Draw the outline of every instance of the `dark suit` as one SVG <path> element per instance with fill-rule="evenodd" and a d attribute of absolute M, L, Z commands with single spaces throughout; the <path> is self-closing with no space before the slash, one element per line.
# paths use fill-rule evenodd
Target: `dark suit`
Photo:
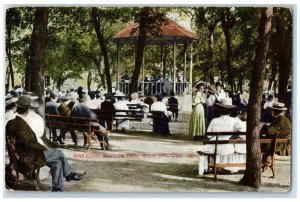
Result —
<path fill-rule="evenodd" d="M 178 100 L 174 97 L 173 96 L 168 99 L 168 104 L 177 105 L 178 106 Z M 176 109 L 172 109 L 170 110 L 172 113 L 173 120 L 175 118 L 177 121 L 178 115 L 178 108 Z"/>
<path fill-rule="evenodd" d="M 45 113 L 48 114 L 55 115 L 59 115 L 58 109 L 58 105 L 55 103 L 51 101 L 47 102 L 46 101 L 45 108 Z M 52 128 L 51 133 L 52 131 L 53 136 L 53 140 L 56 141 L 57 137 L 57 128 Z"/>
<path fill-rule="evenodd" d="M 288 139 L 288 143 L 283 143 L 276 146 L 276 153 L 281 156 L 287 156 L 291 154 L 290 142 L 291 138 L 291 125 L 290 120 L 284 115 L 278 115 L 274 120 L 269 126 L 265 125 L 262 127 L 261 131 L 263 134 L 267 134 L 269 136 L 275 134 L 277 130 L 286 130 L 290 131 L 290 133 L 286 134 L 288 135 L 283 137 Z M 268 152 L 268 147 L 262 149 L 263 152 Z"/>
<path fill-rule="evenodd" d="M 6 126 L 6 135 L 11 137 L 15 139 L 16 150 L 21 160 L 22 158 L 26 159 L 27 163 L 32 164 L 30 165 L 35 165 L 35 167 L 41 167 L 47 164 L 45 159 L 44 152 L 47 148 L 39 143 L 38 142 L 36 137 L 33 131 L 23 119 L 17 116 L 15 119 L 9 121 Z M 21 172 L 22 172 L 22 166 L 20 171 Z M 23 170 L 24 171 L 26 172 L 26 170 Z"/>
<path fill-rule="evenodd" d="M 32 165 L 36 168 L 46 165 L 50 168 L 50 172 L 52 176 L 52 189 L 57 190 L 63 191 L 63 177 L 68 176 L 71 172 L 70 167 L 63 153 L 60 149 L 48 149 L 44 146 L 38 143 L 36 136 L 28 124 L 21 118 L 17 116 L 15 119 L 9 121 L 6 126 L 6 135 L 14 138 L 16 142 L 16 150 L 20 158 L 18 161 L 19 172 L 26 174 L 25 173 L 29 170 L 25 170 L 24 166 L 27 165 L 31 166 Z M 22 158 L 26 160 L 26 163 L 22 162 Z"/>
<path fill-rule="evenodd" d="M 114 104 L 113 106 L 112 102 L 105 100 L 107 101 L 102 102 L 101 105 L 101 110 L 107 112 L 109 112 L 104 116 L 100 117 L 100 120 L 99 121 L 102 126 L 105 127 L 105 123 L 106 123 L 108 130 L 112 131 L 112 125 L 114 113 Z"/>

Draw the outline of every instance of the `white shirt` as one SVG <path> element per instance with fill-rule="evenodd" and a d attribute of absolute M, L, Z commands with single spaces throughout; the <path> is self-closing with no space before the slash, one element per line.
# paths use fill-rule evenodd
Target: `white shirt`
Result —
<path fill-rule="evenodd" d="M 156 101 L 158 102 L 154 102 L 151 106 L 151 110 L 154 111 L 160 111 L 164 112 L 165 115 L 168 115 L 167 108 L 167 106 L 163 103 L 160 101 Z"/>
<path fill-rule="evenodd" d="M 214 94 L 210 94 L 207 99 L 206 102 L 207 102 L 207 106 L 213 106 L 216 102 L 216 96 Z"/>
<path fill-rule="evenodd" d="M 213 119 L 208 127 L 207 132 L 245 132 L 246 130 L 246 122 L 241 121 L 240 119 L 236 117 L 236 118 L 231 117 L 228 115 L 222 115 L 221 117 Z M 221 155 L 225 155 L 232 154 L 235 152 L 242 153 L 246 153 L 246 145 L 244 144 L 235 144 L 237 145 L 229 144 L 220 144 L 219 146 L 218 144 L 218 149 L 217 154 Z M 213 145 L 207 144 L 206 146 L 205 144 L 203 151 L 206 152 L 210 153 L 214 153 L 214 149 L 216 147 Z M 219 140 L 227 140 L 232 136 L 219 136 Z M 214 140 L 217 138 L 215 137 L 208 137 L 212 139 L 210 140 Z M 244 138 L 246 137 L 241 137 Z"/>
<path fill-rule="evenodd" d="M 130 102 L 126 100 L 121 100 L 114 103 L 114 105 L 115 109 L 118 110 L 129 110 L 127 103 L 128 105 Z M 124 114 L 122 113 L 126 114 L 126 112 L 121 113 Z"/>
<path fill-rule="evenodd" d="M 166 106 L 168 103 L 168 98 L 163 98 L 162 100 L 162 104 L 163 102 Z"/>
<path fill-rule="evenodd" d="M 216 97 L 219 102 L 221 102 L 222 99 L 226 97 L 226 94 L 224 90 L 222 89 L 218 91 L 217 90 Z"/>
<path fill-rule="evenodd" d="M 43 141 L 42 138 L 42 137 L 44 133 L 44 121 L 42 117 L 33 111 L 29 111 L 27 115 L 25 116 L 18 114 L 17 116 L 21 117 L 29 126 L 35 134 L 37 139 L 37 140 L 41 145 L 46 146 Z"/>
<path fill-rule="evenodd" d="M 85 107 L 86 106 L 91 109 L 100 109 L 101 107 L 101 103 L 103 102 L 99 99 L 98 99 L 94 98 L 96 99 L 86 101 L 85 103 Z"/>
<path fill-rule="evenodd" d="M 268 101 L 264 103 L 263 108 L 266 109 L 268 108 L 266 107 L 272 107 L 273 105 L 273 101 Z"/>
<path fill-rule="evenodd" d="M 8 110 L 5 114 L 5 127 L 7 123 L 7 122 L 13 119 L 15 119 L 15 118 L 17 114 L 18 113 L 13 112 L 12 110 Z"/>

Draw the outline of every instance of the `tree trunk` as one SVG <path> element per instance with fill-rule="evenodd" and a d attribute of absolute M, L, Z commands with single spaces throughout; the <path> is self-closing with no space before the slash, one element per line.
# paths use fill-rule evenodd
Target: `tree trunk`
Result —
<path fill-rule="evenodd" d="M 226 63 L 227 73 L 228 83 L 232 90 L 236 90 L 234 88 L 234 73 L 232 70 L 232 51 L 231 40 L 231 36 L 230 32 L 231 26 L 229 23 L 228 16 L 230 11 L 225 11 L 225 9 L 229 9 L 230 8 L 226 8 L 221 10 L 221 16 L 222 28 L 225 36 L 226 48 Z"/>
<path fill-rule="evenodd" d="M 44 116 L 44 72 L 45 66 L 44 55 L 46 43 L 48 18 L 49 9 L 45 7 L 39 7 L 41 8 L 36 8 L 32 34 L 29 49 L 29 54 L 27 60 L 26 68 L 25 87 L 26 90 L 36 93 L 41 104 L 39 112 L 41 113 L 40 115 Z"/>
<path fill-rule="evenodd" d="M 287 91 L 288 81 L 290 77 L 291 67 L 291 49 L 292 33 L 291 20 L 292 20 L 290 11 L 285 9 L 286 8 L 279 8 L 278 7 L 279 11 L 277 15 L 275 15 L 276 23 L 276 32 L 279 44 L 278 49 L 279 74 L 278 81 L 279 79 L 278 90 L 278 101 L 281 102 L 285 102 L 287 98 Z M 285 10 L 287 14 L 286 21 L 285 19 Z"/>
<path fill-rule="evenodd" d="M 101 61 L 102 55 L 100 55 L 100 59 L 98 61 L 95 57 L 93 60 L 97 68 L 98 73 L 101 81 L 101 87 L 102 85 L 105 90 L 106 86 L 105 81 L 105 77 L 104 73 L 101 72 Z"/>
<path fill-rule="evenodd" d="M 92 74 L 91 69 L 88 73 L 87 84 L 88 91 L 91 91 L 91 86 L 92 78 Z"/>
<path fill-rule="evenodd" d="M 213 34 L 215 27 L 209 27 L 208 42 L 208 52 L 207 65 L 206 65 L 204 70 L 203 72 L 204 76 L 203 80 L 207 81 L 208 79 L 208 75 L 209 69 L 211 69 L 213 65 L 212 66 L 213 58 Z"/>
<path fill-rule="evenodd" d="M 253 187 L 260 190 L 261 184 L 261 153 L 259 137 L 260 128 L 259 126 L 260 120 L 261 104 L 261 98 L 263 91 L 264 76 L 266 67 L 266 56 L 268 51 L 270 34 L 271 32 L 271 21 L 273 13 L 273 8 L 267 7 L 269 8 L 262 8 L 261 12 L 261 16 L 258 33 L 258 42 L 256 51 L 255 55 L 254 64 L 252 71 L 250 85 L 250 95 L 248 107 L 247 128 L 247 136 L 246 141 L 247 149 L 246 170 L 243 177 L 240 182 L 241 184 Z"/>
<path fill-rule="evenodd" d="M 101 26 L 99 18 L 97 16 L 97 8 L 93 7 L 95 8 L 92 8 L 92 18 L 94 26 L 97 36 L 99 44 L 102 54 L 104 58 L 104 65 L 105 69 L 104 69 L 106 77 L 107 86 L 107 90 L 108 92 L 112 92 L 112 82 L 111 78 L 109 60 L 108 53 L 104 38 L 103 34 L 101 32 Z"/>
<path fill-rule="evenodd" d="M 9 22 L 7 25 L 6 32 L 7 30 L 7 40 L 6 53 L 8 60 L 8 65 L 9 71 L 8 69 L 9 74 L 7 78 L 7 79 L 8 89 L 9 87 L 9 82 L 11 79 L 11 87 L 14 87 L 15 83 L 14 85 L 14 73 L 12 63 L 11 46 L 11 32 L 12 26 Z"/>
<path fill-rule="evenodd" d="M 276 76 L 277 74 L 277 56 L 275 56 L 272 58 L 271 69 L 271 78 L 269 80 L 268 91 L 270 91 L 272 87 L 272 83 L 273 84 L 273 88 L 275 93 L 275 88 L 274 88 Z"/>
<path fill-rule="evenodd" d="M 135 64 L 135 69 L 134 67 L 132 78 L 130 87 L 129 91 L 129 95 L 130 94 L 134 92 L 137 92 L 138 82 L 139 77 L 141 69 L 143 59 L 145 43 L 146 41 L 147 25 L 146 20 L 149 15 L 149 12 L 150 8 L 148 7 L 143 7 L 140 12 L 139 19 L 139 33 L 137 41 L 136 51 Z"/>

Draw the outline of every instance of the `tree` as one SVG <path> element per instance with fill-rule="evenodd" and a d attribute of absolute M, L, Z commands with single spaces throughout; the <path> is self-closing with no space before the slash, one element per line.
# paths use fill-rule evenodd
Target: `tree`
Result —
<path fill-rule="evenodd" d="M 278 81 L 279 79 L 278 92 L 278 101 L 282 102 L 286 101 L 288 81 L 290 77 L 291 68 L 292 40 L 292 20 L 291 13 L 290 9 L 284 8 L 275 8 L 274 11 L 275 24 L 277 40 L 276 42 L 278 45 L 278 54 L 279 72 L 279 76 Z"/>
<path fill-rule="evenodd" d="M 91 11 L 93 22 L 97 36 L 100 48 L 104 59 L 105 73 L 106 77 L 107 87 L 108 92 L 112 92 L 112 82 L 110 72 L 109 60 L 107 48 L 105 44 L 103 33 L 104 32 L 101 32 L 101 22 L 99 18 L 98 17 L 98 12 L 97 8 L 93 7 Z"/>
<path fill-rule="evenodd" d="M 144 55 L 144 49 L 145 47 L 147 34 L 153 35 L 157 35 L 160 31 L 160 27 L 164 20 L 163 18 L 164 14 L 157 11 L 157 9 L 150 7 L 144 7 L 140 9 L 138 20 L 139 25 L 138 30 L 138 36 L 136 44 L 135 55 L 135 62 L 131 83 L 129 93 L 137 92 L 138 82 L 139 77 L 141 69 L 143 59 Z"/>
<path fill-rule="evenodd" d="M 44 60 L 44 53 L 46 45 L 47 29 L 49 9 L 46 7 L 39 7 L 41 8 L 36 8 L 32 34 L 29 49 L 29 54 L 27 60 L 26 69 L 25 86 L 25 90 L 33 92 L 37 94 L 41 103 L 44 103 L 44 71 L 45 67 Z M 43 108 L 43 105 L 40 107 Z"/>
<path fill-rule="evenodd" d="M 262 8 L 261 13 L 261 17 L 258 32 L 258 39 L 256 51 L 250 84 L 250 97 L 248 106 L 247 129 L 247 136 L 246 141 L 247 149 L 246 170 L 244 175 L 240 182 L 241 184 L 253 187 L 259 189 L 261 186 L 261 154 L 259 137 L 259 133 L 260 129 L 259 127 L 261 106 L 261 99 L 263 88 L 264 77 L 266 66 L 266 56 L 268 51 L 270 34 L 271 32 L 271 23 L 273 12 L 273 8 L 267 7 L 269 8 Z"/>

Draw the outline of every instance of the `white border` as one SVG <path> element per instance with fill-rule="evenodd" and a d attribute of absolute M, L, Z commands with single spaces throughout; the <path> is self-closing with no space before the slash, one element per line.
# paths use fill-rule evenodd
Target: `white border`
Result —
<path fill-rule="evenodd" d="M 54 0 L 50 1 L 42 0 L 13 0 L 2 0 L 0 11 L 1 21 L 0 26 L 2 39 L 0 43 L 1 51 L 0 64 L 1 62 L 3 68 L 0 69 L 0 75 L 4 76 L 4 40 L 5 8 L 10 6 L 65 6 L 70 5 L 81 6 L 104 5 L 113 6 L 142 6 L 146 5 L 171 6 L 197 6 L 201 5 L 210 6 L 219 6 L 224 5 L 228 6 L 232 5 L 239 6 L 260 6 L 273 5 L 283 6 L 293 4 L 296 10 L 300 12 L 298 0 L 257 0 L 247 1 L 225 0 L 212 0 L 208 1 L 194 0 L 185 1 L 179 0 L 172 1 L 162 0 L 153 0 L 149 1 L 141 0 L 130 0 L 132 1 L 118 0 L 101 1 L 93 0 L 82 0 L 78 2 L 74 2 L 74 0 Z M 277 193 L 239 193 L 201 193 L 197 194 L 189 193 L 158 193 L 154 194 L 140 193 L 130 193 L 126 194 L 120 193 L 105 193 L 101 194 L 87 193 L 68 193 L 61 195 L 55 195 L 55 197 L 79 198 L 78 201 L 82 201 L 85 197 L 106 197 L 110 198 L 113 197 L 121 198 L 126 196 L 131 198 L 122 199 L 122 201 L 140 201 L 139 197 L 147 201 L 152 201 L 154 200 L 150 197 L 167 198 L 177 197 L 171 201 L 182 201 L 182 198 L 188 198 L 192 201 L 199 201 L 201 197 L 208 198 L 225 198 L 225 201 L 240 201 L 240 197 L 244 201 L 252 201 L 258 199 L 251 199 L 256 197 L 273 198 L 268 200 L 283 202 L 281 201 L 284 200 L 295 201 L 299 199 L 299 186 L 296 182 L 300 180 L 296 168 L 299 168 L 297 159 L 292 158 L 292 163 L 294 164 L 292 176 L 294 178 L 291 187 L 298 190 L 293 190 L 294 196 L 284 193 L 283 194 Z M 299 112 L 297 105 L 299 84 L 298 80 L 299 76 L 297 57 L 299 42 L 297 38 L 297 34 L 299 30 L 299 14 L 294 11 L 294 21 L 293 25 L 295 29 L 294 31 L 293 46 L 293 99 L 293 135 L 299 135 L 298 130 L 297 123 Z M 36 195 L 36 193 L 25 193 L 15 197 L 23 197 L 22 201 L 31 201 L 35 200 L 42 201 L 49 201 L 53 202 L 53 198 L 43 198 L 46 197 L 54 197 L 49 193 L 41 193 Z M 4 106 L 4 82 L 2 79 L 2 83 L 0 92 L 1 98 L 0 104 Z M 4 129 L 3 125 L 4 121 L 0 121 L 0 128 L 2 128 L 2 134 L 4 134 Z M 108 200 L 103 198 L 102 199 L 89 198 L 90 201 Z M 2 192 L 4 188 L 4 178 L 1 182 Z M 293 147 L 297 147 L 298 145 L 296 141 L 293 141 Z M 2 173 L 4 170 L 4 159 L 2 159 Z M 4 107 L 0 109 L 4 118 Z M 1 151 L 4 151 L 3 144 L 0 144 Z M 297 156 L 299 160 L 299 149 L 297 149 Z M 44 199 L 32 198 L 30 197 L 41 197 Z M 10 201 L 13 199 L 7 198 L 3 198 Z"/>

